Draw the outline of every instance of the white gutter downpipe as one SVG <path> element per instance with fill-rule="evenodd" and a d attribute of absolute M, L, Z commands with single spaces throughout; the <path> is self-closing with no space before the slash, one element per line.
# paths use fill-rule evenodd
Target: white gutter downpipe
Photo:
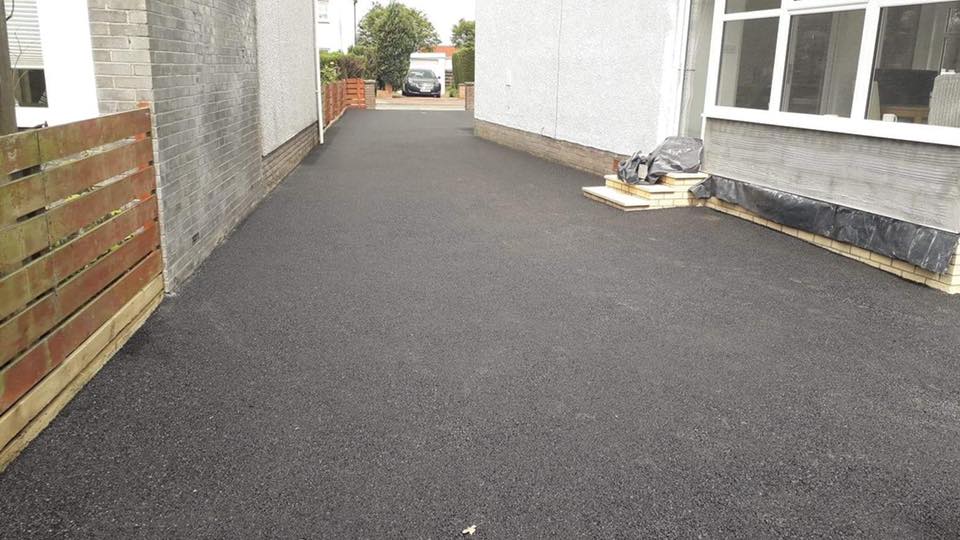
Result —
<path fill-rule="evenodd" d="M 681 18 L 681 31 L 677 41 L 678 55 L 677 63 L 678 67 L 678 100 L 675 105 L 674 125 L 676 126 L 676 135 L 679 135 L 683 129 L 683 109 L 687 96 L 685 91 L 686 63 L 688 52 L 692 0 L 679 0 L 681 10 L 679 14 Z"/>
<path fill-rule="evenodd" d="M 319 144 L 324 144 L 323 107 L 322 98 L 322 86 L 321 67 L 319 58 L 320 50 L 319 44 L 318 23 L 317 2 L 314 0 L 313 5 L 314 46 L 315 81 L 316 87 L 316 98 L 318 126 L 318 136 Z"/>

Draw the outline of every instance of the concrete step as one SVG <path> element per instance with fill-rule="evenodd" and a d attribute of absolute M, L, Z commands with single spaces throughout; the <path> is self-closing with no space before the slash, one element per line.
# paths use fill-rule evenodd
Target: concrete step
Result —
<path fill-rule="evenodd" d="M 654 200 L 686 200 L 689 196 L 688 191 L 690 187 L 684 186 L 657 184 L 628 184 L 617 179 L 615 175 L 607 175 L 605 178 L 605 186 L 616 189 L 637 197 L 641 197 Z"/>
<path fill-rule="evenodd" d="M 698 184 L 709 178 L 709 174 L 703 173 L 672 173 L 661 178 L 657 185 L 663 185 L 683 187 L 690 187 Z M 609 174 L 604 176 L 604 180 L 611 180 L 620 181 L 616 174 Z"/>
<path fill-rule="evenodd" d="M 590 186 L 581 188 L 583 195 L 591 199 L 625 211 L 633 211 L 644 210 L 650 206 L 650 201 L 643 198 L 634 196 L 620 190 L 606 186 Z"/>
<path fill-rule="evenodd" d="M 661 183 L 668 185 L 688 186 L 687 187 L 696 185 L 702 182 L 708 178 L 710 174 L 704 173 L 670 173 L 661 179 Z"/>

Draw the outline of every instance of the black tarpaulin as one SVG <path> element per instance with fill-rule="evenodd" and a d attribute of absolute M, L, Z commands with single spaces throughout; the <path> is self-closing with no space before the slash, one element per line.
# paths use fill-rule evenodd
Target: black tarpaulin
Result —
<path fill-rule="evenodd" d="M 718 176 L 712 176 L 704 182 L 692 187 L 690 191 L 697 197 L 703 199 L 713 196 L 723 201 L 738 205 L 761 217 L 783 225 L 826 237 L 895 259 L 907 262 L 934 273 L 945 273 L 949 267 L 951 258 L 956 252 L 960 235 L 871 213 Z"/>

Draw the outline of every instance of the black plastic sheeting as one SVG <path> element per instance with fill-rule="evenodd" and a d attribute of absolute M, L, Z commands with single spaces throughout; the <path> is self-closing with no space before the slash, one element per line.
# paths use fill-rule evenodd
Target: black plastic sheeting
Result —
<path fill-rule="evenodd" d="M 690 191 L 698 198 L 704 199 L 714 196 L 723 201 L 736 204 L 764 218 L 780 224 L 823 236 L 912 264 L 935 273 L 943 273 L 948 269 L 951 258 L 956 251 L 960 235 L 834 204 L 717 176 L 712 176 L 704 182 L 692 187 Z"/>
<path fill-rule="evenodd" d="M 669 173 L 674 172 L 694 173 L 699 172 L 702 161 L 703 151 L 703 144 L 701 139 L 686 137 L 669 137 L 648 156 L 638 152 L 627 160 L 619 164 L 618 171 L 618 178 L 622 181 L 629 184 L 655 184 L 662 177 Z"/>

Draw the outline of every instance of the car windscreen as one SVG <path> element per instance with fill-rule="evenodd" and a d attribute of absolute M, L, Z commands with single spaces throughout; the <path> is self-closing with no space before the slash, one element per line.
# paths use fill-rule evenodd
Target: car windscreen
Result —
<path fill-rule="evenodd" d="M 428 70 L 411 70 L 408 74 L 408 78 L 431 78 L 431 79 L 436 77 L 432 71 Z"/>

